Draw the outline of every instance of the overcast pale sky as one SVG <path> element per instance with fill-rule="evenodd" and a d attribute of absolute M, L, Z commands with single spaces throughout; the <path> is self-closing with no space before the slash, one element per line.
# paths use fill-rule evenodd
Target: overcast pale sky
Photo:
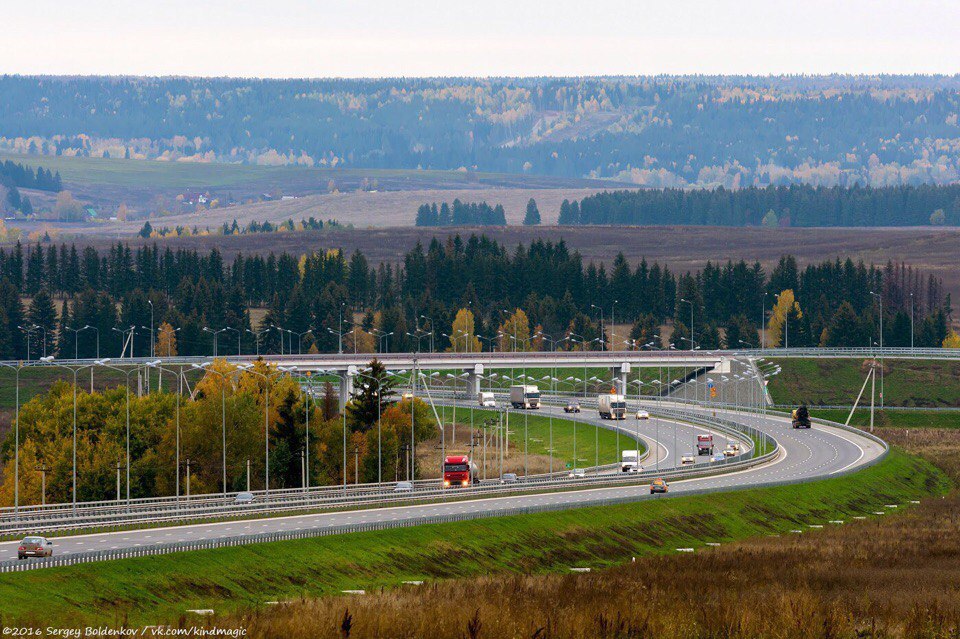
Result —
<path fill-rule="evenodd" d="M 960 0 L 472 0 L 339 0 L 33 0 L 4 6 L 0 58 L 0 73 L 41 74 L 117 74 L 294 77 L 362 76 L 655 74 L 660 73 L 960 73 Z"/>

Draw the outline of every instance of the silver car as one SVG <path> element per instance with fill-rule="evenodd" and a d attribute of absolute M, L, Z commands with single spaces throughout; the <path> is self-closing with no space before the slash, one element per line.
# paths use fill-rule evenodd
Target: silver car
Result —
<path fill-rule="evenodd" d="M 28 557 L 35 557 L 40 558 L 53 556 L 53 543 L 45 538 L 37 536 L 28 536 L 23 539 L 18 547 L 18 560 L 22 560 Z"/>

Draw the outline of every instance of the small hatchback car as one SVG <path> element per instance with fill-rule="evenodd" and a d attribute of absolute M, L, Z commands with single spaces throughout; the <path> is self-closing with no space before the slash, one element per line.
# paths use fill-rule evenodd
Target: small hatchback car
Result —
<path fill-rule="evenodd" d="M 666 481 L 662 478 L 657 478 L 652 481 L 650 485 L 650 494 L 659 493 L 668 493 L 668 486 Z"/>

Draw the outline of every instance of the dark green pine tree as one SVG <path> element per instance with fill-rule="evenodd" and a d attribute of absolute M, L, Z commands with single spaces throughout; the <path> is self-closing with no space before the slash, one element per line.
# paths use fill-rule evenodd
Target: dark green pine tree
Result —
<path fill-rule="evenodd" d="M 844 301 L 831 318 L 827 326 L 825 347 L 861 347 L 866 345 L 869 335 L 865 328 L 863 320 L 857 314 L 850 302 Z"/>
<path fill-rule="evenodd" d="M 78 356 L 79 352 L 78 346 L 79 342 L 79 334 L 67 328 L 80 328 L 72 326 L 70 307 L 68 302 L 64 302 L 60 316 L 59 326 L 57 332 L 58 336 L 56 350 L 58 357 L 74 359 Z"/>
<path fill-rule="evenodd" d="M 541 216 L 534 198 L 530 198 L 527 204 L 525 215 L 523 221 L 523 225 L 530 226 L 541 224 Z"/>
<path fill-rule="evenodd" d="M 56 344 L 57 314 L 52 299 L 46 290 L 41 290 L 33 297 L 28 313 L 28 320 L 34 332 L 31 338 L 31 349 L 34 355 L 46 356 L 52 354 Z"/>
<path fill-rule="evenodd" d="M 741 313 L 730 318 L 725 325 L 725 347 L 731 349 L 756 348 L 760 347 L 757 327 L 749 321 L 745 314 Z"/>
<path fill-rule="evenodd" d="M 6 320 L 6 332 L 10 341 L 10 349 L 9 354 L 15 359 L 25 359 L 27 354 L 26 349 L 27 341 L 23 330 L 18 327 L 25 325 L 25 313 L 20 296 L 15 286 L 5 277 L 0 283 L 0 307 Z"/>
<path fill-rule="evenodd" d="M 394 378 L 388 375 L 385 367 L 379 360 L 373 359 L 366 370 L 362 371 L 362 376 L 357 376 L 354 380 L 354 390 L 347 408 L 348 423 L 354 432 L 360 431 L 365 432 L 376 426 L 378 417 L 388 406 L 394 402 L 394 390 L 395 382 Z"/>
<path fill-rule="evenodd" d="M 28 249 L 27 262 L 27 268 L 25 282 L 25 291 L 27 295 L 32 296 L 36 295 L 45 285 L 45 275 L 44 250 L 39 243 L 32 249 Z"/>

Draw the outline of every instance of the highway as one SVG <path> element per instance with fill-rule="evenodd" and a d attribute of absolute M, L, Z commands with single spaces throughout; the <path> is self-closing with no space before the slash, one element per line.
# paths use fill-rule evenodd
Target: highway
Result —
<path fill-rule="evenodd" d="M 309 530 L 327 527 L 347 526 L 375 522 L 394 522 L 428 516 L 491 512 L 539 506 L 570 506 L 600 500 L 634 499 L 641 500 L 664 498 L 649 495 L 648 479 L 634 485 L 582 489 L 559 492 L 509 495 L 441 503 L 430 503 L 360 510 L 285 516 L 265 519 L 182 525 L 173 527 L 86 534 L 57 538 L 55 542 L 55 557 L 66 557 L 74 553 L 103 550 L 141 549 L 172 542 L 189 542 L 268 532 Z M 671 482 L 669 496 L 708 490 L 726 490 L 783 482 L 794 482 L 829 476 L 867 464 L 883 454 L 884 446 L 866 437 L 832 427 L 816 425 L 810 430 L 792 430 L 784 417 L 721 411 L 722 416 L 769 433 L 781 444 L 780 455 L 771 463 L 727 474 Z M 662 462 L 683 451 L 682 447 L 673 448 L 672 428 L 661 425 L 660 458 Z M 16 558 L 17 542 L 0 542 L 0 559 Z M 679 424 L 676 439 L 691 441 L 698 428 Z M 647 439 L 655 437 L 656 420 L 649 420 L 640 425 L 642 436 Z M 637 424 L 631 420 L 617 424 L 631 433 Z"/>

